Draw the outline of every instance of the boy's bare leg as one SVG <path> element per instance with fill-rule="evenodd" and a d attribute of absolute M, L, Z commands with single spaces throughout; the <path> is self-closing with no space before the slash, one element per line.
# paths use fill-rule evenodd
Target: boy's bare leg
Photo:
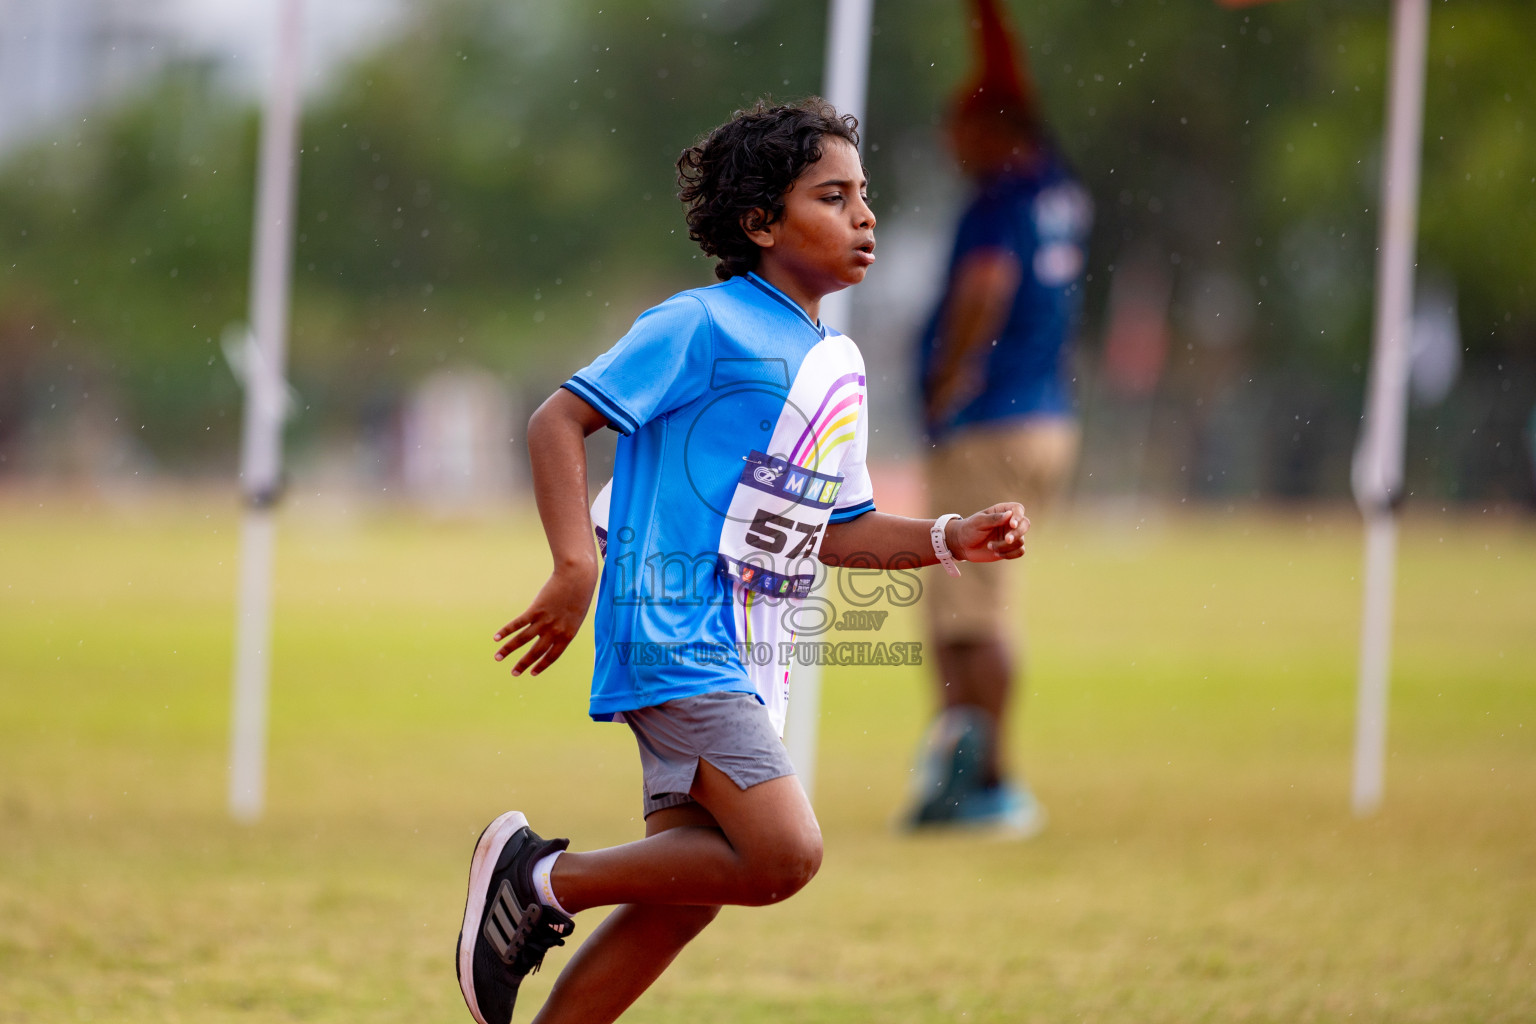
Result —
<path fill-rule="evenodd" d="M 720 907 L 646 904 L 627 904 L 617 907 L 584 942 L 564 968 L 543 1008 L 534 1019 L 534 1024 L 559 1024 L 566 1021 L 597 1022 L 614 1020 L 649 987 L 689 941 L 717 916 Z M 646 818 L 647 838 L 677 827 L 714 827 L 713 818 L 697 804 L 659 810 Z"/>
<path fill-rule="evenodd" d="M 657 811 L 648 817 L 646 840 L 592 853 L 565 853 L 556 862 L 553 883 L 562 904 L 571 912 L 613 901 L 600 895 L 606 892 L 630 893 L 569 960 L 533 1024 L 596 1024 L 613 1021 L 656 980 L 684 946 L 715 918 L 721 903 L 765 903 L 785 898 L 804 885 L 820 866 L 820 832 L 798 780 L 791 775 L 741 791 L 715 767 L 701 760 L 691 795 L 700 803 Z M 642 894 L 671 902 L 638 902 Z"/>
<path fill-rule="evenodd" d="M 686 944 L 714 919 L 720 907 L 673 906 L 629 904 L 616 908 L 574 954 L 556 982 L 544 1006 L 533 1019 L 533 1024 L 606 1024 L 617 1019 L 655 981 Z"/>
<path fill-rule="evenodd" d="M 679 824 L 636 842 L 597 851 L 563 854 L 556 863 L 551 880 L 558 900 L 571 913 L 597 906 L 631 903 L 702 905 L 763 905 L 780 901 L 802 888 L 818 870 L 823 852 L 819 827 L 797 777 L 785 776 L 741 790 L 718 769 L 701 759 L 690 795 L 713 817 L 715 825 Z"/>

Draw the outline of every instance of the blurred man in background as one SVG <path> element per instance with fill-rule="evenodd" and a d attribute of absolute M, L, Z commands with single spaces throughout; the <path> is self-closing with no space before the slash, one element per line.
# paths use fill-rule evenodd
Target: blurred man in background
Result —
<path fill-rule="evenodd" d="M 1034 515 L 1063 489 L 1080 445 L 1071 385 L 1069 344 L 1079 309 L 1092 207 L 1089 196 L 1046 134 L 1027 73 L 997 0 L 971 0 L 972 20 L 980 68 L 950 108 L 949 143 L 974 192 L 959 221 L 944 291 L 920 342 L 920 390 L 928 440 L 925 473 L 932 513 L 975 506 L 976 495 L 1006 494 Z M 1027 837 L 1045 827 L 1045 812 L 1025 783 L 1007 772 L 1003 741 L 1018 659 L 1014 639 L 1023 622 L 1007 587 L 1018 570 L 1001 564 L 966 567 L 963 578 L 931 576 L 926 601 L 941 711 L 928 736 L 908 823 L 913 827 L 988 827 Z"/>

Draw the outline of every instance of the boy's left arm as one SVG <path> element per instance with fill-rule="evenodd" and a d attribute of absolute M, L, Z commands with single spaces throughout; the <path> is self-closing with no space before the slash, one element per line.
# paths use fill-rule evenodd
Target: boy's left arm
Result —
<path fill-rule="evenodd" d="M 894 569 L 937 564 L 939 560 L 933 548 L 930 532 L 934 520 L 910 518 L 872 511 L 846 522 L 827 525 L 819 557 L 824 564 Z M 945 528 L 945 541 L 952 555 L 960 561 L 987 562 L 1021 557 L 1025 551 L 1025 537 L 1029 524 L 1022 505 L 1016 502 L 1001 502 L 962 519 L 948 521 Z"/>

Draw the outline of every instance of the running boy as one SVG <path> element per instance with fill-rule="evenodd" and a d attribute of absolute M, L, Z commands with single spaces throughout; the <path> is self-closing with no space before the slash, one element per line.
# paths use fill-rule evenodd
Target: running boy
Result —
<path fill-rule="evenodd" d="M 498 661 L 531 644 L 511 672 L 537 674 L 560 657 L 586 616 L 600 569 L 586 497 L 585 437 L 606 426 L 620 432 L 613 480 L 597 503 L 599 538 L 606 541 L 594 620 L 596 653 L 590 708 L 594 720 L 625 721 L 637 737 L 642 767 L 646 838 L 619 847 L 574 853 L 565 839 L 541 839 L 518 811 L 504 813 L 487 827 L 475 847 L 456 967 L 466 1003 L 480 1024 L 508 1022 L 520 981 L 573 932 L 572 916 L 591 907 L 617 906 L 570 960 L 534 1022 L 613 1022 L 725 905 L 763 905 L 786 899 L 814 877 L 823 855 L 819 827 L 780 740 L 788 692 L 788 669 L 773 656 L 800 624 L 795 614 L 814 577 L 812 559 L 900 567 L 1020 557 L 1028 524 L 1018 503 L 1001 503 L 963 519 L 915 520 L 877 512 L 865 463 L 867 429 L 864 364 L 855 343 L 819 322 L 820 298 L 861 281 L 874 261 L 874 234 L 854 121 L 814 98 L 793 106 L 754 106 L 716 129 L 677 161 L 690 235 L 717 263 L 718 284 L 681 293 L 641 315 L 627 335 L 546 401 L 529 421 L 529 443 L 536 500 L 553 557 L 553 572 L 528 609 L 496 633 Z"/>

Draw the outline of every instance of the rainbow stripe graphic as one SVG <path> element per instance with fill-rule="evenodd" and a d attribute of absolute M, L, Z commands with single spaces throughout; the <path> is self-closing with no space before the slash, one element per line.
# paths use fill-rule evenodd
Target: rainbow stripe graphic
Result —
<path fill-rule="evenodd" d="M 803 468 L 817 470 L 838 448 L 854 440 L 860 408 L 864 400 L 865 375 L 849 373 L 833 381 L 822 401 L 790 453 L 789 461 Z"/>

